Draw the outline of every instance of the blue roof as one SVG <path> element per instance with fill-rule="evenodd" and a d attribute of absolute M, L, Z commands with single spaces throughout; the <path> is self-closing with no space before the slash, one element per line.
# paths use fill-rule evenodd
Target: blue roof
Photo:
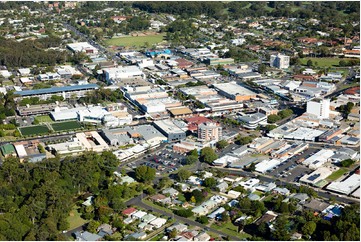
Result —
<path fill-rule="evenodd" d="M 71 86 L 57 87 L 53 87 L 49 88 L 32 90 L 18 91 L 14 93 L 19 95 L 24 96 L 38 95 L 54 93 L 71 91 L 75 91 L 89 89 L 96 89 L 100 87 L 96 84 L 87 84 L 85 85 L 77 85 Z"/>

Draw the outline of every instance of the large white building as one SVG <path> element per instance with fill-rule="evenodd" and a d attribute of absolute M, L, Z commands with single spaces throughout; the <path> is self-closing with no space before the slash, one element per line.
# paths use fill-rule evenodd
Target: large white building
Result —
<path fill-rule="evenodd" d="M 79 42 L 77 43 L 72 43 L 67 45 L 68 48 L 74 52 L 82 52 L 87 54 L 94 55 L 98 54 L 98 49 L 86 42 Z"/>
<path fill-rule="evenodd" d="M 108 68 L 103 69 L 103 72 L 105 76 L 107 82 L 113 82 L 120 81 L 123 79 L 128 79 L 132 78 L 145 79 L 145 75 L 142 71 L 138 66 L 118 66 L 120 67 Z"/>
<path fill-rule="evenodd" d="M 307 102 L 307 108 L 306 112 L 310 114 L 316 115 L 318 118 L 323 119 L 328 119 L 330 114 L 330 100 L 328 99 L 314 99 L 312 100 Z"/>
<path fill-rule="evenodd" d="M 271 55 L 270 58 L 270 66 L 273 67 L 281 69 L 287 69 L 289 66 L 290 61 L 290 57 L 285 55 L 277 54 L 279 55 Z"/>

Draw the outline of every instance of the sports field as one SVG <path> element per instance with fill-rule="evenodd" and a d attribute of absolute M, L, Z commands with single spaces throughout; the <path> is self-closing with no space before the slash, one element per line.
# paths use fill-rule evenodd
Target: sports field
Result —
<path fill-rule="evenodd" d="M 45 125 L 37 125 L 35 126 L 25 127 L 19 128 L 19 130 L 23 136 L 33 135 L 37 135 L 49 133 L 49 130 L 47 126 Z"/>
<path fill-rule="evenodd" d="M 307 65 L 307 61 L 310 60 L 312 60 L 314 66 L 321 67 L 328 67 L 339 66 L 339 62 L 342 60 L 346 61 L 346 62 L 352 59 L 352 58 L 316 58 L 307 58 L 309 57 L 300 59 L 302 65 Z M 315 64 L 317 61 L 317 65 Z"/>
<path fill-rule="evenodd" d="M 81 128 L 81 125 L 76 121 L 69 121 L 65 122 L 55 123 L 51 124 L 51 125 L 54 131 L 58 131 L 71 130 Z"/>
<path fill-rule="evenodd" d="M 118 46 L 123 46 L 130 47 L 132 46 L 141 47 L 145 45 L 145 43 L 148 43 L 150 47 L 151 45 L 156 44 L 163 41 L 163 36 L 164 38 L 165 34 L 156 34 L 158 35 L 139 36 L 135 36 L 119 37 L 110 39 L 105 41 L 106 45 L 111 46 L 111 45 Z"/>
<path fill-rule="evenodd" d="M 35 119 L 36 120 L 40 123 L 49 123 L 54 121 L 50 118 L 50 116 L 48 115 L 42 115 L 40 116 L 36 116 Z"/>

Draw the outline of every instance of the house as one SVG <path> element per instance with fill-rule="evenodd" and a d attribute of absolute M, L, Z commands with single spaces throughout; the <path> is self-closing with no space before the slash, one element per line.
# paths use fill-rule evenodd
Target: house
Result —
<path fill-rule="evenodd" d="M 259 201 L 261 198 L 259 195 L 252 193 L 248 195 L 248 198 L 252 201 Z"/>
<path fill-rule="evenodd" d="M 203 216 L 207 214 L 210 211 L 206 208 L 208 207 L 200 206 L 198 206 L 194 208 L 193 207 L 192 211 L 195 215 L 199 216 Z"/>
<path fill-rule="evenodd" d="M 124 224 L 130 224 L 136 220 L 132 217 L 129 217 L 123 220 Z"/>
<path fill-rule="evenodd" d="M 151 221 L 150 224 L 154 226 L 154 227 L 158 229 L 164 225 L 165 223 L 166 225 L 167 220 L 163 218 L 156 218 L 156 219 Z"/>
<path fill-rule="evenodd" d="M 219 208 L 207 216 L 207 217 L 211 219 L 215 219 L 219 217 L 222 213 L 226 211 L 225 208 L 221 207 Z"/>
<path fill-rule="evenodd" d="M 178 196 L 179 192 L 173 188 L 167 188 L 163 190 L 162 193 L 163 194 L 165 194 L 163 195 L 169 194 L 171 198 L 172 196 L 173 198 L 177 196 Z"/>
<path fill-rule="evenodd" d="M 147 213 L 142 211 L 138 211 L 132 215 L 132 218 L 137 219 L 143 219 L 141 218 L 145 216 L 146 214 L 147 216 Z"/>
<path fill-rule="evenodd" d="M 307 203 L 303 205 L 306 208 L 311 210 L 312 211 L 317 212 L 321 212 L 327 208 L 330 204 L 314 199 L 311 200 Z"/>
<path fill-rule="evenodd" d="M 208 241 L 212 238 L 206 233 L 204 232 L 197 235 L 197 236 L 192 239 L 195 241 Z"/>
<path fill-rule="evenodd" d="M 82 232 L 78 231 L 74 233 L 76 238 L 76 241 L 98 241 L 102 239 L 102 237 L 96 234 L 91 233 L 87 231 Z"/>
<path fill-rule="evenodd" d="M 180 223 L 175 223 L 177 224 L 174 224 L 166 229 L 166 232 L 169 232 L 173 230 L 174 229 L 179 233 L 183 232 L 183 231 L 187 230 L 188 226 Z"/>
<path fill-rule="evenodd" d="M 103 237 L 107 235 L 112 235 L 113 233 L 112 226 L 108 224 L 104 224 L 100 225 L 97 229 L 98 233 L 99 236 Z"/>
<path fill-rule="evenodd" d="M 257 220 L 256 225 L 259 225 L 264 222 L 268 224 L 274 221 L 278 215 L 272 211 L 267 211 L 262 217 Z"/>
<path fill-rule="evenodd" d="M 234 199 L 237 199 L 241 194 L 241 192 L 233 191 L 235 190 L 230 190 L 227 194 L 228 196 Z"/>
<path fill-rule="evenodd" d="M 152 196 L 151 195 L 150 200 L 154 202 L 165 203 L 170 203 L 171 201 L 171 199 L 162 194 L 157 194 Z"/>
<path fill-rule="evenodd" d="M 141 218 L 142 222 L 147 223 L 147 224 L 156 219 L 157 217 L 152 214 L 148 214 L 146 215 Z"/>
<path fill-rule="evenodd" d="M 87 206 L 87 207 L 92 205 L 93 203 L 94 196 L 93 198 L 93 196 L 89 196 L 86 200 L 86 201 L 83 202 L 82 205 Z"/>
<path fill-rule="evenodd" d="M 225 192 L 227 190 L 228 186 L 229 185 L 225 182 L 223 182 L 219 184 L 215 187 L 218 188 L 220 192 Z"/>
<path fill-rule="evenodd" d="M 6 144 L 0 147 L 1 152 L 5 158 L 11 156 L 16 156 L 16 152 L 14 146 L 11 144 Z"/>
<path fill-rule="evenodd" d="M 302 239 L 302 234 L 296 232 L 293 234 L 292 235 L 290 239 L 291 240 L 298 240 Z"/>
<path fill-rule="evenodd" d="M 286 188 L 280 188 L 278 187 L 274 189 L 273 192 L 278 194 L 285 195 L 289 195 L 290 193 L 290 191 Z"/>
<path fill-rule="evenodd" d="M 302 203 L 303 202 L 304 202 L 310 198 L 306 193 L 299 193 L 295 194 L 291 197 Z"/>
<path fill-rule="evenodd" d="M 144 232 L 141 232 L 137 233 L 130 234 L 124 239 L 130 238 L 134 238 L 134 240 L 142 240 L 146 238 L 147 236 L 148 235 Z"/>
<path fill-rule="evenodd" d="M 129 208 L 128 208 L 124 210 L 123 210 L 122 214 L 129 217 L 130 216 L 131 216 L 137 212 L 138 210 L 132 207 L 131 207 Z"/>

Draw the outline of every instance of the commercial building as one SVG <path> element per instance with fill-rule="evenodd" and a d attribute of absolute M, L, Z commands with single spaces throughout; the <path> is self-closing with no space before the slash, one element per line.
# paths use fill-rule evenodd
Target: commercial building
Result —
<path fill-rule="evenodd" d="M 74 97 L 78 99 L 85 96 L 87 92 L 98 89 L 99 87 L 98 85 L 94 84 L 89 84 L 85 85 L 76 85 L 72 86 L 56 87 L 41 89 L 32 90 L 18 91 L 14 92 L 15 95 L 20 95 L 16 99 L 20 99 L 30 97 L 38 97 L 42 100 L 46 100 L 50 98 L 54 95 L 58 96 L 62 96 L 65 99 L 73 98 Z"/>
<path fill-rule="evenodd" d="M 234 82 L 229 82 L 231 83 L 227 83 L 215 84 L 213 85 L 220 95 L 222 95 L 236 101 L 244 101 L 249 100 L 252 98 L 256 98 L 257 94 L 248 89 L 243 87 L 239 85 Z"/>
<path fill-rule="evenodd" d="M 333 172 L 334 171 L 327 167 L 321 167 L 309 174 L 307 174 L 300 178 L 300 182 L 315 186 L 317 186 L 317 182 L 318 183 L 326 178 L 333 173 Z"/>
<path fill-rule="evenodd" d="M 334 155 L 334 151 L 329 149 L 322 149 L 315 154 L 303 161 L 303 164 L 307 166 L 311 169 L 316 169 L 320 167 L 328 161 L 328 159 Z"/>
<path fill-rule="evenodd" d="M 145 75 L 142 71 L 138 66 L 118 66 L 120 67 L 108 68 L 104 68 L 103 71 L 104 76 L 105 74 L 105 79 L 108 83 L 112 83 L 121 82 L 124 80 L 129 79 L 140 79 L 144 80 L 145 79 Z"/>
<path fill-rule="evenodd" d="M 316 115 L 317 118 L 324 119 L 328 119 L 330 115 L 330 100 L 328 99 L 314 99 L 312 100 L 307 102 L 307 108 L 306 112 L 310 114 Z"/>
<path fill-rule="evenodd" d="M 71 51 L 76 52 L 80 52 L 85 53 L 89 55 L 94 55 L 98 54 L 98 49 L 86 42 L 80 42 L 76 43 L 68 44 L 67 46 Z"/>
<path fill-rule="evenodd" d="M 186 138 L 186 133 L 180 128 L 171 120 L 159 120 L 154 122 L 155 127 L 164 135 L 168 138 L 168 142 L 173 142 L 182 140 Z"/>
<path fill-rule="evenodd" d="M 257 164 L 256 163 L 255 169 L 257 172 L 264 173 L 267 171 L 272 169 L 280 164 L 281 164 L 281 160 L 275 159 L 271 159 L 273 160 L 265 160 Z"/>
<path fill-rule="evenodd" d="M 287 69 L 289 66 L 290 61 L 290 57 L 285 55 L 278 54 L 276 55 L 271 55 L 270 58 L 270 66 L 273 67 L 281 69 Z"/>
<path fill-rule="evenodd" d="M 222 128 L 220 125 L 220 124 L 212 122 L 205 122 L 207 123 L 202 123 L 198 125 L 198 129 L 197 131 L 198 135 L 198 139 L 205 141 L 215 140 L 217 141 L 221 139 L 222 137 Z"/>
<path fill-rule="evenodd" d="M 346 179 L 340 182 L 333 182 L 327 186 L 327 190 L 328 190 L 344 194 L 348 195 L 355 191 L 356 189 L 360 187 L 360 175 L 358 174 L 354 174 L 352 175 Z"/>
<path fill-rule="evenodd" d="M 267 117 L 265 114 L 261 113 L 252 113 L 254 114 L 250 114 L 243 116 L 238 116 L 238 120 L 241 122 L 243 127 L 249 129 L 255 129 L 261 124 L 267 124 Z"/>
<path fill-rule="evenodd" d="M 232 164 L 234 162 L 239 160 L 239 158 L 237 157 L 232 156 L 228 155 L 224 155 L 226 156 L 222 156 L 222 157 L 215 160 L 214 160 L 212 164 L 215 166 L 224 167 L 228 165 L 228 164 Z"/>

